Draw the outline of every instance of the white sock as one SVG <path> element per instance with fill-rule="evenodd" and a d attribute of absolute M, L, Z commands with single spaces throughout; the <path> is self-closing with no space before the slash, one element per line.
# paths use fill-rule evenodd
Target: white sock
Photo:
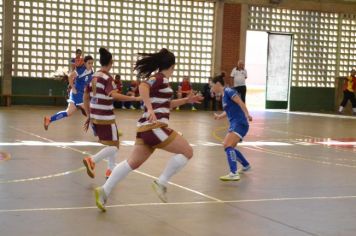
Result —
<path fill-rule="evenodd" d="M 158 183 L 163 185 L 166 186 L 170 178 L 180 170 L 187 164 L 188 160 L 184 155 L 180 154 L 176 154 L 171 158 L 167 164 L 165 169 L 161 175 L 159 176 Z"/>
<path fill-rule="evenodd" d="M 115 156 L 118 150 L 117 147 L 113 146 L 109 146 L 105 147 L 97 153 L 91 157 L 94 162 L 97 163 L 106 158 L 110 156 Z"/>
<path fill-rule="evenodd" d="M 343 107 L 341 105 L 339 108 L 339 112 L 342 112 L 343 111 Z"/>
<path fill-rule="evenodd" d="M 354 108 L 352 109 L 355 114 L 356 112 L 356 108 Z"/>
<path fill-rule="evenodd" d="M 117 154 L 115 152 L 115 155 L 109 156 L 107 159 L 108 163 L 107 168 L 111 170 L 111 171 L 115 168 L 116 164 L 115 162 Z"/>
<path fill-rule="evenodd" d="M 109 178 L 103 186 L 104 191 L 107 197 L 109 195 L 116 184 L 125 178 L 132 170 L 132 169 L 128 163 L 127 160 L 125 160 L 116 165 Z"/>

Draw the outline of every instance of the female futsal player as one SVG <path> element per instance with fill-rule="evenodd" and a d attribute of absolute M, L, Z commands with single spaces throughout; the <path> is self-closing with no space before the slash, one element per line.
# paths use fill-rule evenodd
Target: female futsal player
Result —
<path fill-rule="evenodd" d="M 52 122 L 71 116 L 77 109 L 77 108 L 81 109 L 84 115 L 86 115 L 84 111 L 83 104 L 83 95 L 85 86 L 91 81 L 93 73 L 93 57 L 89 55 L 84 58 L 84 66 L 76 67 L 74 71 L 69 75 L 69 84 L 71 87 L 69 98 L 67 101 L 69 105 L 65 111 L 61 111 L 49 117 L 48 116 L 44 117 L 44 127 L 47 131 L 49 126 Z"/>
<path fill-rule="evenodd" d="M 224 139 L 223 144 L 227 158 L 228 163 L 230 168 L 230 174 L 220 177 L 220 180 L 225 181 L 238 181 L 240 178 L 239 174 L 237 171 L 237 161 L 242 164 L 242 171 L 246 171 L 250 169 L 250 165 L 240 151 L 235 148 L 237 144 L 241 141 L 247 133 L 249 128 L 249 122 L 247 121 L 252 121 L 252 117 L 250 116 L 246 106 L 241 99 L 239 95 L 234 89 L 226 87 L 224 89 L 224 78 L 220 75 L 213 78 L 212 83 L 212 92 L 217 93 L 223 94 L 222 100 L 224 112 L 220 114 L 214 114 L 214 119 L 219 120 L 227 116 L 229 121 L 230 125 L 228 132 Z"/>
<path fill-rule="evenodd" d="M 170 114 L 170 109 L 188 103 L 195 103 L 201 101 L 203 97 L 191 94 L 187 98 L 171 100 L 173 91 L 169 85 L 169 80 L 174 70 L 175 62 L 175 58 L 174 54 L 166 49 L 162 49 L 156 53 L 140 53 L 141 58 L 137 60 L 135 67 L 139 77 L 146 79 L 139 85 L 139 91 L 144 103 L 144 112 L 142 116 L 138 121 L 137 126 L 136 142 L 133 151 L 128 159 L 121 162 L 116 166 L 109 178 L 103 186 L 95 189 L 96 204 L 100 210 L 105 211 L 105 204 L 110 193 L 115 185 L 126 177 L 132 170 L 136 169 L 149 158 L 156 148 L 165 150 L 174 154 L 168 163 L 162 174 L 153 182 L 152 186 L 158 196 L 163 202 L 167 201 L 166 197 L 167 185 L 170 178 L 184 167 L 193 155 L 193 150 L 187 141 L 175 131 L 168 127 L 168 123 Z"/>
<path fill-rule="evenodd" d="M 118 92 L 113 78 L 109 73 L 113 63 L 112 54 L 104 48 L 99 49 L 101 69 L 94 74 L 91 82 L 86 87 L 84 95 L 84 108 L 86 113 L 89 114 L 84 127 L 86 131 L 91 123 L 95 136 L 98 136 L 99 142 L 107 146 L 96 154 L 92 156 L 84 158 L 83 162 L 87 170 L 87 174 L 93 179 L 95 176 L 95 163 L 97 163 L 105 158 L 108 160 L 108 167 L 105 175 L 108 179 L 115 165 L 115 158 L 117 154 L 119 145 L 119 135 L 115 119 L 113 102 L 114 100 L 127 101 L 141 101 L 140 97 L 135 97 L 123 95 Z"/>

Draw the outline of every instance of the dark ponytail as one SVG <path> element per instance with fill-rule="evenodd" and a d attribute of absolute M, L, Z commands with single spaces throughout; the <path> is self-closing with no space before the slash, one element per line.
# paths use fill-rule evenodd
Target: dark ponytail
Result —
<path fill-rule="evenodd" d="M 101 47 L 99 50 L 100 58 L 100 62 L 101 66 L 105 66 L 109 65 L 109 64 L 112 60 L 112 54 L 106 49 Z"/>
<path fill-rule="evenodd" d="M 140 78 L 148 78 L 152 73 L 153 72 L 157 70 L 160 71 L 170 68 L 171 66 L 175 64 L 175 55 L 167 49 L 163 48 L 159 52 L 155 53 L 137 53 L 140 57 L 136 62 L 134 69 L 136 72 L 137 70 L 137 76 Z"/>

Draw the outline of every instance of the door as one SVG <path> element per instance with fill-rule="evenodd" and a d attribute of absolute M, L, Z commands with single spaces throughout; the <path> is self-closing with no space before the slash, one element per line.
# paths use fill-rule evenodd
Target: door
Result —
<path fill-rule="evenodd" d="M 268 33 L 268 45 L 267 60 L 266 101 L 266 108 L 271 109 L 287 109 L 288 107 L 289 94 L 290 78 L 290 73 L 291 57 L 292 35 L 284 34 Z"/>

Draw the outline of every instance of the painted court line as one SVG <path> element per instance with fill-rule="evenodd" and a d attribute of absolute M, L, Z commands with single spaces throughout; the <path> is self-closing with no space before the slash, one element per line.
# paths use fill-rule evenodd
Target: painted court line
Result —
<path fill-rule="evenodd" d="M 81 168 L 52 175 L 45 176 L 25 179 L 16 180 L 0 181 L 0 185 L 2 183 L 13 183 L 29 181 L 37 180 L 41 180 L 65 175 L 75 173 L 81 171 L 85 169 L 86 168 L 82 167 Z M 167 182 L 170 184 L 177 187 L 196 194 L 215 201 L 220 202 L 221 200 L 189 188 L 170 182 Z M 20 132 L 22 132 L 37 137 L 37 138 L 45 140 L 49 142 L 55 142 L 52 140 L 48 139 L 36 134 L 20 129 L 14 127 L 10 127 Z M 153 179 L 157 179 L 157 177 L 148 174 L 137 170 L 134 170 L 134 172 Z M 82 151 L 74 148 L 69 148 L 65 146 L 61 146 L 64 148 L 69 149 L 76 152 L 83 153 Z M 86 153 L 84 154 L 91 155 L 90 153 Z"/>
<path fill-rule="evenodd" d="M 356 196 L 329 196 L 331 197 L 323 196 L 319 197 L 308 197 L 282 198 L 252 199 L 238 200 L 216 201 L 207 201 L 185 202 L 159 203 L 143 203 L 123 204 L 109 205 L 105 208 L 112 208 L 135 207 L 139 207 L 160 206 L 164 206 L 187 205 L 194 205 L 215 204 L 238 203 L 250 203 L 261 202 L 261 203 L 265 202 L 290 201 L 323 200 L 337 200 L 352 199 L 356 199 Z M 76 207 L 54 208 L 31 208 L 25 209 L 27 208 L 19 209 L 0 209 L 0 213 L 24 212 L 45 211 L 57 211 L 76 210 L 80 210 L 97 209 L 97 206 L 88 206 L 84 207 Z"/>

